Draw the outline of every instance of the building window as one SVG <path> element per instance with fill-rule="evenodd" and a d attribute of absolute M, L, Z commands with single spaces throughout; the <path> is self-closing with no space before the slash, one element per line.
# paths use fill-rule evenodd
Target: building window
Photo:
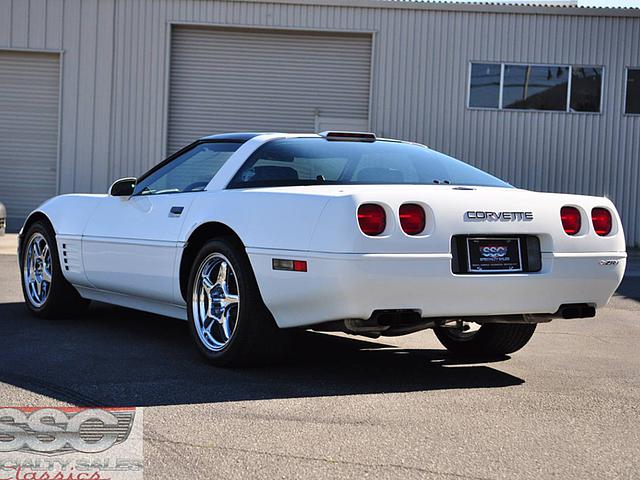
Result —
<path fill-rule="evenodd" d="M 470 92 L 469 99 L 469 106 L 473 108 L 499 108 L 499 103 L 501 79 L 501 65 L 497 64 L 478 64 L 471 64 Z"/>
<path fill-rule="evenodd" d="M 601 103 L 602 81 L 602 68 L 598 67 L 583 67 L 572 67 L 571 93 L 570 110 L 578 112 L 599 112 Z"/>
<path fill-rule="evenodd" d="M 640 68 L 627 68 L 626 94 L 625 113 L 628 114 L 640 114 Z"/>
<path fill-rule="evenodd" d="M 503 92 L 503 108 L 508 109 L 566 111 L 569 67 L 556 66 L 505 65 L 504 69 Z"/>
<path fill-rule="evenodd" d="M 524 110 L 570 112 L 600 112 L 602 85 L 602 67 L 590 66 L 508 64 L 490 63 L 472 63 L 470 70 L 469 97 L 469 108 L 485 108 L 511 110 Z"/>

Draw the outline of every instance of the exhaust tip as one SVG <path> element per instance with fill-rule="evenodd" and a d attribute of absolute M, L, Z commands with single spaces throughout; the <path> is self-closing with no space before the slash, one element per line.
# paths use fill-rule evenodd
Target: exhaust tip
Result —
<path fill-rule="evenodd" d="M 587 304 L 568 304 L 560 307 L 559 312 L 559 316 L 564 319 L 590 318 L 595 317 L 596 313 L 596 309 L 594 306 Z"/>

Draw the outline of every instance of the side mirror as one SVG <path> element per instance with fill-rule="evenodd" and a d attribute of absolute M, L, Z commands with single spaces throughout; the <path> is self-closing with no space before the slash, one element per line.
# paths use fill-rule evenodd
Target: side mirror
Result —
<path fill-rule="evenodd" d="M 109 190 L 109 195 L 114 196 L 131 196 L 133 193 L 136 185 L 137 179 L 133 177 L 128 177 L 117 180 L 112 184 Z"/>

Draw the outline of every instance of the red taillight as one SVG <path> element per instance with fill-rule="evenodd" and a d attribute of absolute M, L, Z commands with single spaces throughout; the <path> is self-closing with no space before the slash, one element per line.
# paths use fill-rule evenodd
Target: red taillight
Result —
<path fill-rule="evenodd" d="M 611 232 L 612 228 L 612 217 L 610 211 L 604 208 L 594 208 L 591 213 L 592 221 L 594 228 L 595 232 L 600 236 L 606 236 Z"/>
<path fill-rule="evenodd" d="M 380 205 L 372 204 L 363 204 L 358 209 L 357 215 L 360 228 L 365 235 L 375 236 L 380 234 L 386 229 L 386 217 L 384 209 Z"/>
<path fill-rule="evenodd" d="M 414 204 L 403 204 L 399 210 L 400 223 L 403 231 L 409 235 L 416 235 L 424 231 L 425 225 L 425 211 L 420 205 Z"/>
<path fill-rule="evenodd" d="M 576 235 L 580 231 L 581 227 L 581 215 L 578 209 L 574 207 L 565 206 L 561 210 L 561 219 L 564 230 L 568 235 Z"/>

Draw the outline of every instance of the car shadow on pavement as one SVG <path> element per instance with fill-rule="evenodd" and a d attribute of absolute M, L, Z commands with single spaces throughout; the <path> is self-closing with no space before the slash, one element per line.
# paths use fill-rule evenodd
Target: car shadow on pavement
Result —
<path fill-rule="evenodd" d="M 101 304 L 95 305 L 83 319 L 42 320 L 32 317 L 22 303 L 0 303 L 0 328 L 3 333 L 2 363 L 0 367 L 0 381 L 65 402 L 77 405 L 147 406 L 271 399 L 478 388 L 506 387 L 522 384 L 524 380 L 490 367 L 486 363 L 456 360 L 443 350 L 421 349 L 400 349 L 378 342 L 308 332 L 297 334 L 294 348 L 281 363 L 268 366 L 236 370 L 216 368 L 206 364 L 193 345 L 186 322 Z"/>
<path fill-rule="evenodd" d="M 638 277 L 625 277 L 616 292 L 616 295 L 622 296 L 638 302 L 640 302 L 640 281 L 638 281 Z"/>

